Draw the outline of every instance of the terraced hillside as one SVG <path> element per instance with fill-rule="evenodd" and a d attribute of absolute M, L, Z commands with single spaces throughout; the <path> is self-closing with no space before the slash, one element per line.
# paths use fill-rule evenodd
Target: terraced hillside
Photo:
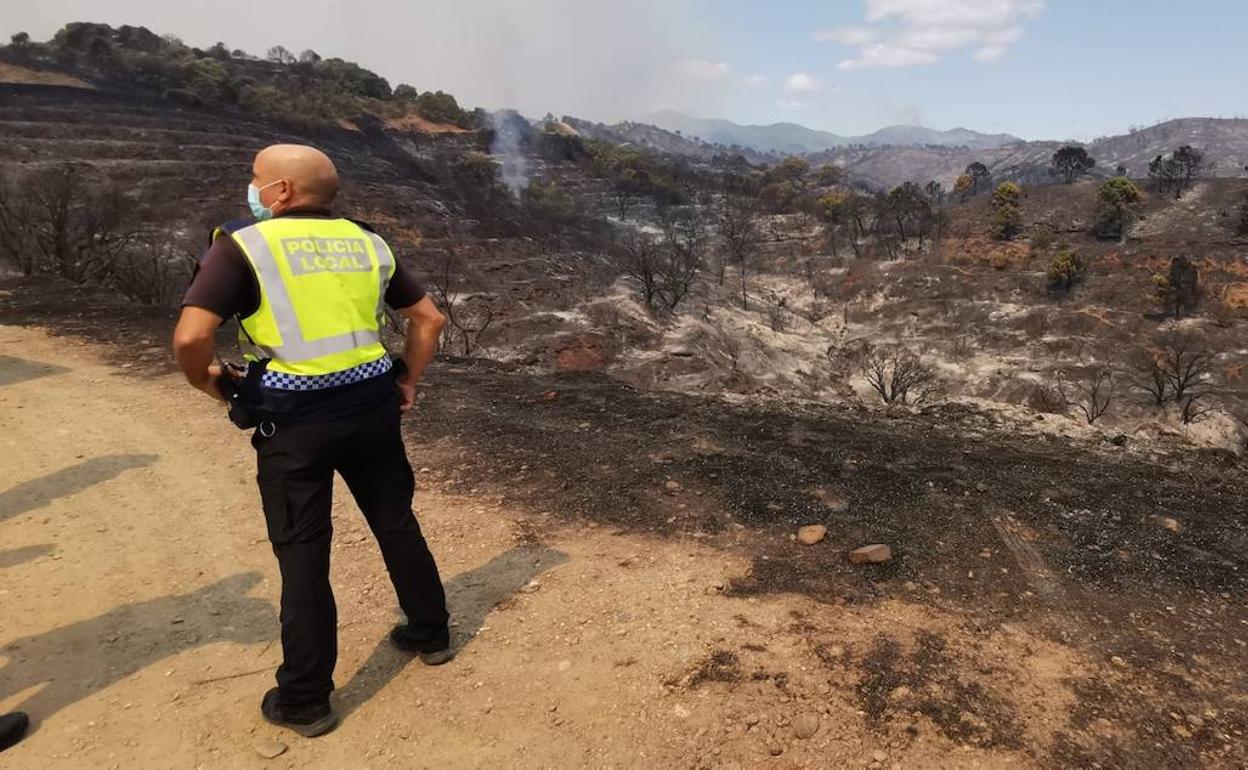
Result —
<path fill-rule="evenodd" d="M 333 157 L 345 182 L 338 208 L 342 214 L 372 222 L 395 246 L 397 251 L 435 290 L 460 303 L 490 302 L 500 343 L 511 345 L 545 328 L 543 313 L 572 307 L 585 294 L 602 289 L 601 257 L 587 254 L 580 245 L 595 235 L 531 232 L 514 199 L 505 195 L 488 205 L 472 198 L 480 190 L 468 190 L 457 164 L 467 155 L 488 150 L 488 138 L 479 132 L 425 131 L 421 127 L 360 119 L 349 128 L 315 133 L 297 132 L 237 111 L 194 107 L 142 91 L 0 83 L 0 174 L 15 174 L 52 166 L 77 165 L 118 187 L 142 228 L 182 239 L 187 253 L 196 253 L 212 225 L 246 215 L 245 192 L 252 158 L 259 149 L 276 142 L 314 143 Z M 554 178 L 576 199 L 593 202 L 600 194 L 593 180 L 532 156 L 527 167 L 534 178 Z M 566 345 L 583 346 L 578 333 L 569 342 L 557 333 L 530 346 L 525 355 L 553 366 Z"/>
<path fill-rule="evenodd" d="M 317 142 L 334 156 L 353 185 L 352 191 L 365 200 L 380 194 L 397 203 L 417 204 L 431 196 L 433 176 L 383 132 L 342 131 L 332 135 L 312 136 L 290 132 L 241 114 L 192 108 L 160 97 L 139 92 L 109 91 L 55 86 L 0 84 L 0 165 L 30 168 L 51 164 L 86 163 L 105 172 L 109 179 L 127 188 L 136 206 L 161 212 L 161 221 L 241 209 L 239 189 L 248 176 L 251 159 L 258 149 L 275 142 Z"/>

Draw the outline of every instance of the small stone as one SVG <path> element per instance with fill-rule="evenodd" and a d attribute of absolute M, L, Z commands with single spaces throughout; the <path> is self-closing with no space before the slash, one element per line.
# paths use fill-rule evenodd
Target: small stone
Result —
<path fill-rule="evenodd" d="M 1112 656 L 1110 660 L 1112 664 L 1118 667 L 1126 667 L 1126 661 L 1121 657 L 1116 655 Z"/>
<path fill-rule="evenodd" d="M 888 756 L 885 751 L 877 749 L 871 754 L 873 761 L 882 763 L 888 760 Z"/>
<path fill-rule="evenodd" d="M 424 466 L 419 469 L 419 473 L 429 473 L 433 470 L 428 466 Z"/>
<path fill-rule="evenodd" d="M 672 493 L 680 491 L 682 489 L 682 485 L 678 482 L 674 480 L 667 480 L 664 485 L 664 487 L 667 491 Z"/>
<path fill-rule="evenodd" d="M 1195 728 L 1201 728 L 1205 725 L 1204 719 L 1196 715 L 1189 715 L 1185 718 L 1188 724 Z"/>
<path fill-rule="evenodd" d="M 1162 525 L 1168 530 L 1174 533 L 1178 533 L 1181 529 L 1181 525 L 1179 521 L 1171 517 L 1163 517 L 1161 520 Z"/>
<path fill-rule="evenodd" d="M 521 592 L 526 593 L 536 593 L 541 587 L 541 583 L 536 580 L 532 580 L 520 589 Z"/>
<path fill-rule="evenodd" d="M 684 719 L 690 716 L 691 712 L 687 708 L 680 704 L 676 704 L 673 709 L 673 713 L 677 718 Z"/>
<path fill-rule="evenodd" d="M 797 717 L 793 724 L 795 734 L 798 739 L 807 739 L 813 737 L 818 731 L 820 727 L 819 715 L 812 713 L 806 713 Z"/>
<path fill-rule="evenodd" d="M 850 552 L 849 557 L 850 562 L 855 564 L 870 563 L 881 563 L 891 560 L 891 549 L 888 545 L 882 544 L 872 544 L 861 547 Z"/>
<path fill-rule="evenodd" d="M 778 512 L 783 511 L 784 507 L 778 503 L 773 501 L 768 503 L 766 506 L 767 511 Z"/>
<path fill-rule="evenodd" d="M 976 490 L 981 493 L 985 493 L 989 490 L 989 486 L 985 482 L 980 482 L 975 485 Z"/>
<path fill-rule="evenodd" d="M 752 726 L 757 725 L 760 721 L 760 716 L 756 714 L 750 714 L 745 717 L 745 722 L 748 726 Z"/>
<path fill-rule="evenodd" d="M 820 542 L 826 537 L 827 531 L 826 527 L 818 524 L 802 526 L 798 531 L 796 537 L 796 541 L 801 544 L 808 546 L 816 544 Z"/>
<path fill-rule="evenodd" d="M 780 744 L 776 743 L 772 743 L 768 745 L 768 751 L 771 756 L 780 756 L 783 752 L 783 748 Z"/>
<path fill-rule="evenodd" d="M 255 749 L 258 755 L 266 759 L 272 759 L 277 757 L 284 753 L 288 748 L 286 744 L 273 740 L 266 740 L 257 745 Z"/>
<path fill-rule="evenodd" d="M 558 670 L 561 672 L 565 672 L 569 670 L 572 666 L 572 662 L 569 660 L 563 660 L 558 663 Z"/>

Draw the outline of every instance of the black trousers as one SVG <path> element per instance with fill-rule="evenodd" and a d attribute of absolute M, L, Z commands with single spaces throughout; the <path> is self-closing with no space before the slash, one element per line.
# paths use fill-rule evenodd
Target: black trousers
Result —
<path fill-rule="evenodd" d="M 402 610 L 408 618 L 410 630 L 434 652 L 450 645 L 445 594 L 435 562 L 411 509 L 415 481 L 402 441 L 397 401 L 358 415 L 334 421 L 282 424 L 267 438 L 257 429 L 251 440 L 257 452 L 258 481 L 271 544 L 279 563 L 282 581 L 280 621 L 284 660 L 277 672 L 280 701 L 291 706 L 325 702 L 333 688 L 332 678 L 337 656 L 337 612 L 329 578 L 332 527 L 331 516 L 333 475 L 336 470 L 343 477 L 377 540 Z"/>

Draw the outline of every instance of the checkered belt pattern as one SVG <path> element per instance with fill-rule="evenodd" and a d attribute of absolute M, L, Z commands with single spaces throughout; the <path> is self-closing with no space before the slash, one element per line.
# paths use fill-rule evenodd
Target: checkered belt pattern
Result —
<path fill-rule="evenodd" d="M 290 390 L 297 391 L 320 390 L 356 383 L 388 372 L 393 365 L 388 355 L 373 361 L 345 370 L 323 375 L 298 375 L 266 370 L 262 376 L 261 383 L 262 387 L 278 390 Z"/>

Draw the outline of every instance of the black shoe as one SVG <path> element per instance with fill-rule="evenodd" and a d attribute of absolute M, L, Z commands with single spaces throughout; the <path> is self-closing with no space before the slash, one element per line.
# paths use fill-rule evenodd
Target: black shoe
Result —
<path fill-rule="evenodd" d="M 275 687 L 266 692 L 260 708 L 264 717 L 270 723 L 290 729 L 307 738 L 315 737 L 331 731 L 338 724 L 338 716 L 332 712 L 328 702 L 317 706 L 289 707 L 278 703 L 279 688 Z"/>
<path fill-rule="evenodd" d="M 29 720 L 26 714 L 18 712 L 0 715 L 0 751 L 7 749 L 18 743 L 24 737 L 29 725 Z"/>
<path fill-rule="evenodd" d="M 390 636 L 393 645 L 402 651 L 416 654 L 423 663 L 432 666 L 441 665 L 453 659 L 454 654 L 448 642 L 436 639 L 431 641 L 416 635 L 412 632 L 407 624 L 403 624 L 392 629 Z"/>

